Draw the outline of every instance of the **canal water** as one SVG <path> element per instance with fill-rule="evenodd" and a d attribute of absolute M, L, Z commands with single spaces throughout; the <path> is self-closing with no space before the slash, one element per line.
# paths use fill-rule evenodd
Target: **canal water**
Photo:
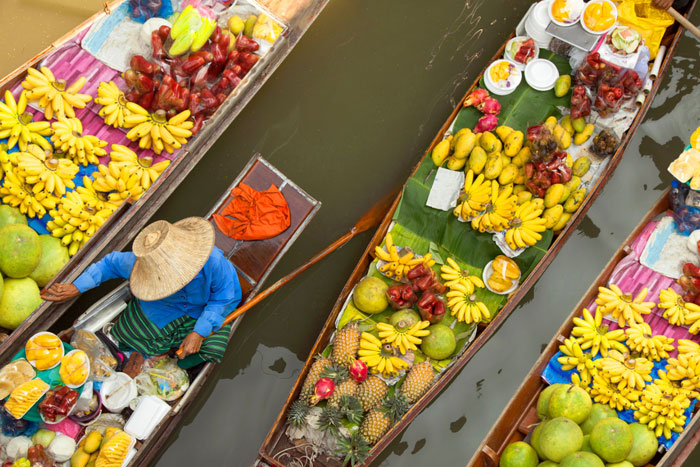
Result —
<path fill-rule="evenodd" d="M 174 220 L 206 213 L 256 151 L 323 203 L 321 210 L 273 273 L 270 282 L 281 277 L 348 230 L 374 202 L 403 182 L 454 106 L 528 8 L 528 2 L 490 1 L 332 0 L 286 60 L 154 217 Z M 672 179 L 665 168 L 682 150 L 691 132 L 700 124 L 699 41 L 686 34 L 652 107 L 628 149 L 621 164 L 578 229 L 516 311 L 446 389 L 386 450 L 375 465 L 423 466 L 433 464 L 457 467 L 466 463 L 544 347 L 616 249 Z M 233 338 L 225 357 L 157 461 L 158 466 L 216 465 L 237 466 L 250 465 L 295 380 L 335 300 L 371 236 L 366 232 L 249 312 Z M 56 1 L 3 0 L 3 11 L 32 7 L 45 9 L 39 21 L 46 28 L 33 27 L 50 40 L 81 20 L 81 12 L 61 10 L 53 24 L 53 9 L 65 8 Z M 1 27 L 0 32 L 15 48 L 4 53 L 3 74 L 46 45 L 39 40 L 34 50 Z M 84 17 L 101 6 L 102 1 L 79 1 Z M 2 16 L 1 25 L 17 25 L 18 16 Z M 85 295 L 77 307 L 86 307 L 99 293 Z M 700 452 L 687 463 L 700 466 Z M 700 24 L 700 12 L 696 11 L 692 22 Z"/>

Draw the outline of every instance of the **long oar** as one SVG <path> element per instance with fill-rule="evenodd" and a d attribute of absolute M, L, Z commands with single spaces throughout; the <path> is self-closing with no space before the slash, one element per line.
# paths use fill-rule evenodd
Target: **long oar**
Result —
<path fill-rule="evenodd" d="M 222 327 L 232 322 L 241 315 L 285 285 L 322 259 L 345 244 L 355 236 L 376 226 L 380 223 L 395 200 L 398 190 L 395 190 L 386 196 L 366 212 L 349 231 L 329 245 L 306 262 L 290 273 L 282 278 L 237 309 L 226 317 L 222 325 Z M 180 355 L 182 347 L 176 352 Z"/>
<path fill-rule="evenodd" d="M 671 6 L 667 11 L 676 21 L 686 29 L 692 33 L 696 38 L 700 39 L 700 30 L 687 19 Z"/>

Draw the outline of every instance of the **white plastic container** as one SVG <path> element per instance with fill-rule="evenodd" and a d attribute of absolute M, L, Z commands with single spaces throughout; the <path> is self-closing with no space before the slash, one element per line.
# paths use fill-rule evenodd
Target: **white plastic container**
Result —
<path fill-rule="evenodd" d="M 529 62 L 524 71 L 526 81 L 532 88 L 538 91 L 547 91 L 552 89 L 559 75 L 559 73 L 555 65 L 551 61 L 544 59 L 536 59 Z"/>
<path fill-rule="evenodd" d="M 526 64 L 516 61 L 510 52 L 511 45 L 517 40 L 525 41 L 530 37 L 522 36 L 516 36 L 508 41 L 506 45 L 504 54 L 504 58 L 512 63 L 520 70 L 524 70 Z M 535 50 L 534 55 L 531 60 L 537 59 L 539 56 L 539 48 L 535 41 Z"/>
<path fill-rule="evenodd" d="M 507 95 L 512 93 L 522 81 L 522 72 L 512 63 L 505 59 L 501 59 L 495 61 L 489 66 L 484 74 L 484 81 L 487 89 L 492 93 L 496 95 Z M 505 62 L 512 66 L 511 76 L 507 79 L 510 85 L 506 87 L 495 83 L 491 78 L 491 68 L 503 62 Z"/>
<path fill-rule="evenodd" d="M 103 382 L 101 390 L 101 394 L 103 406 L 111 412 L 116 413 L 120 412 L 129 405 L 130 401 L 138 396 L 138 391 L 135 383 L 131 377 L 124 373 L 118 372 L 113 375 Z"/>
<path fill-rule="evenodd" d="M 616 6 L 612 1 L 608 0 L 594 0 L 586 4 L 583 15 L 580 20 L 581 25 L 584 30 L 592 34 L 599 35 L 605 34 L 613 29 L 617 24 L 618 13 Z M 600 31 L 596 31 L 591 29 L 586 25 L 585 18 L 585 11 L 593 4 L 602 4 L 607 2 L 612 8 L 612 12 L 614 19 L 613 24 L 608 28 L 604 30 Z"/>
<path fill-rule="evenodd" d="M 527 36 L 531 37 L 535 41 L 535 45 L 539 48 L 547 48 L 553 36 L 546 32 L 546 28 L 551 22 L 548 14 L 549 4 L 549 0 L 543 0 L 536 4 L 532 9 L 525 22 L 525 31 Z"/>
<path fill-rule="evenodd" d="M 133 413 L 125 425 L 123 430 L 140 441 L 147 438 L 158 424 L 170 411 L 170 405 L 155 396 L 150 395 L 141 398 Z"/>
<path fill-rule="evenodd" d="M 583 13 L 584 5 L 585 7 L 583 0 L 565 0 L 570 9 L 570 16 L 567 22 L 558 21 L 552 13 L 552 8 L 554 0 L 549 2 L 547 10 L 550 20 L 556 24 L 560 26 L 566 27 L 571 26 L 575 24 L 580 20 Z"/>

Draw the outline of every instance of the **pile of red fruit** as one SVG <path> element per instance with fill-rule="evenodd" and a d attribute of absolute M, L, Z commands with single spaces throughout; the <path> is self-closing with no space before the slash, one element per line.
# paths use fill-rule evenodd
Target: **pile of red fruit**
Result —
<path fill-rule="evenodd" d="M 48 391 L 45 398 L 39 405 L 38 409 L 44 419 L 54 423 L 57 419 L 57 417 L 65 417 L 76 403 L 79 395 L 77 391 L 71 389 L 65 386 L 60 386 L 52 390 Z"/>
<path fill-rule="evenodd" d="M 580 84 L 574 86 L 572 91 L 571 104 L 570 118 L 574 120 L 589 115 L 591 111 L 591 100 L 587 95 L 585 86 Z"/>
<path fill-rule="evenodd" d="M 684 292 L 682 296 L 683 300 L 687 302 L 691 302 L 700 305 L 700 267 L 699 267 L 692 263 L 685 263 L 683 267 L 683 274 L 679 279 L 679 284 Z M 698 251 L 700 252 L 700 241 L 697 244 Z"/>
<path fill-rule="evenodd" d="M 192 132 L 196 135 L 205 120 L 209 118 L 258 61 L 260 57 L 252 52 L 259 50 L 259 44 L 240 33 L 234 44 L 231 43 L 231 35 L 217 26 L 205 45 L 199 50 L 187 56 L 168 56 L 166 45 L 170 40 L 170 27 L 162 26 L 152 33 L 153 63 L 139 55 L 132 57 L 129 69 L 124 72 L 123 76 L 127 86 L 125 93 L 126 99 L 150 111 L 164 110 L 169 118 L 184 110 L 189 109 L 195 122 Z"/>
<path fill-rule="evenodd" d="M 598 52 L 587 55 L 586 60 L 576 73 L 576 81 L 578 85 L 574 87 L 571 103 L 571 111 L 572 119 L 587 115 L 590 111 L 590 99 L 586 95 L 584 86 L 588 87 L 596 97 L 594 105 L 601 115 L 605 116 L 619 110 L 622 100 L 635 98 L 644 85 L 635 70 L 624 70 L 618 66 L 602 60 Z"/>
<path fill-rule="evenodd" d="M 14 462 L 12 461 L 6 461 L 2 463 L 2 467 L 15 467 L 19 465 L 25 465 L 33 467 L 54 467 L 54 460 L 46 451 L 43 445 L 37 444 L 28 448 L 27 455 L 25 459 L 26 463 L 22 464 L 23 461 L 21 459 Z"/>
<path fill-rule="evenodd" d="M 486 89 L 480 88 L 476 88 L 467 97 L 463 104 L 464 107 L 475 106 L 484 116 L 479 119 L 474 129 L 474 133 L 481 133 L 485 131 L 492 131 L 498 126 L 498 118 L 501 108 L 500 102 L 491 97 Z"/>
<path fill-rule="evenodd" d="M 446 309 L 445 304 L 437 295 L 445 292 L 445 286 L 438 280 L 437 275 L 434 271 L 423 264 L 419 264 L 410 270 L 406 276 L 410 283 L 396 285 L 389 288 L 386 294 L 392 308 L 396 310 L 410 308 L 415 305 L 421 315 L 422 319 L 429 321 L 434 324 L 443 320 Z"/>
<path fill-rule="evenodd" d="M 552 184 L 566 183 L 572 179 L 572 169 L 566 165 L 566 152 L 559 151 L 550 131 L 542 126 L 542 125 L 528 128 L 528 144 L 531 150 L 532 160 L 525 165 L 526 187 L 535 197 L 544 198 L 547 190 Z"/>

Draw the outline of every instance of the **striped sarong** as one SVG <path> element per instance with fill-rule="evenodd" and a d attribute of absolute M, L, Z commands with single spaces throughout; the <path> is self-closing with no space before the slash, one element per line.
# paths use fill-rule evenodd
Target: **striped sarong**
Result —
<path fill-rule="evenodd" d="M 147 356 L 157 356 L 179 347 L 186 336 L 193 331 L 197 320 L 186 315 L 179 317 L 160 329 L 146 317 L 141 308 L 138 299 L 134 298 L 128 304 L 126 309 L 120 316 L 111 330 L 111 335 L 118 340 L 120 344 Z M 201 348 L 198 354 L 202 359 L 209 362 L 218 363 L 222 360 L 228 343 L 231 325 L 229 324 L 215 332 L 202 342 Z"/>

